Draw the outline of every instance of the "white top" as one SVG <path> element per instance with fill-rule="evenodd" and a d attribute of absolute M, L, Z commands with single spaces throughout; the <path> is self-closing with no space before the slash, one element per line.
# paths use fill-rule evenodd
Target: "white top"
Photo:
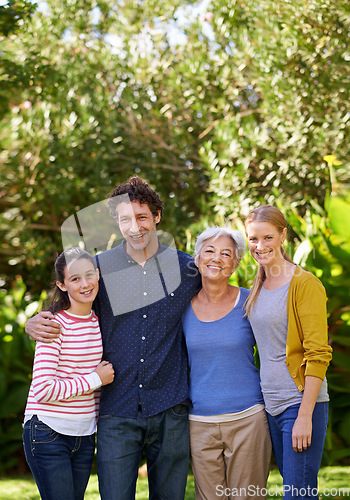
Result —
<path fill-rule="evenodd" d="M 229 422 L 242 419 L 253 415 L 265 409 L 265 406 L 262 404 L 257 404 L 253 406 L 244 410 L 238 412 L 228 413 L 217 415 L 208 415 L 206 416 L 190 414 L 188 416 L 189 420 L 193 421 L 197 421 L 205 423 L 216 423 Z"/>
<path fill-rule="evenodd" d="M 55 320 L 62 325 L 62 334 L 50 344 L 37 342 L 35 353 L 32 382 L 30 387 L 25 414 L 25 422 L 35 415 L 57 432 L 64 434 L 78 436 L 91 434 L 95 431 L 99 407 L 100 390 L 96 391 L 102 384 L 100 377 L 93 371 L 102 359 L 102 340 L 97 316 L 92 312 L 87 316 L 78 316 L 64 311 L 55 314 Z"/>

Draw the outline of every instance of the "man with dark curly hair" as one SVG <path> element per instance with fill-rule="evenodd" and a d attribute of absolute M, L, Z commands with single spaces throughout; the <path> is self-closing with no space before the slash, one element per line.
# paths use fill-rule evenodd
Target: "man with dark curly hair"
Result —
<path fill-rule="evenodd" d="M 144 452 L 147 462 L 150 499 L 163 499 L 182 500 L 185 494 L 189 457 L 188 397 L 188 369 L 186 348 L 182 332 L 182 315 L 188 304 L 200 288 L 200 278 L 192 258 L 185 253 L 160 243 L 156 231 L 163 212 L 163 205 L 157 193 L 144 181 L 136 176 L 115 188 L 108 198 L 108 206 L 112 215 L 116 220 L 124 240 L 120 245 L 96 256 L 101 278 L 99 291 L 95 304 L 103 338 L 104 358 L 113 364 L 115 372 L 114 383 L 102 388 L 97 436 L 97 460 L 100 492 L 102 500 L 134 500 L 139 464 Z M 27 322 L 26 331 L 36 340 L 38 330 L 42 341 L 45 331 L 54 333 L 53 329 L 47 328 L 44 324 L 49 318 L 47 314 L 45 318 L 40 318 L 40 328 L 35 318 Z"/>

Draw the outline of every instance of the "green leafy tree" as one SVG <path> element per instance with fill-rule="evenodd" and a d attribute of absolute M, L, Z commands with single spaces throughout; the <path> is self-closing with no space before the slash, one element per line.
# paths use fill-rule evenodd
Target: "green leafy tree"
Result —
<path fill-rule="evenodd" d="M 218 83 L 225 92 L 225 99 L 216 105 L 217 121 L 208 129 L 207 140 L 202 149 L 202 159 L 211 173 L 211 187 L 214 194 L 213 200 L 218 213 L 228 216 L 236 209 L 247 213 L 248 208 L 257 201 L 279 202 L 297 207 L 301 214 L 315 202 L 323 206 L 326 193 L 330 186 L 330 172 L 323 156 L 335 154 L 343 166 L 336 167 L 338 183 L 348 181 L 349 135 L 349 90 L 348 69 L 349 5 L 343 1 L 305 2 L 300 0 L 279 2 L 272 1 L 224 2 L 219 0 L 209 4 L 213 14 L 212 25 L 216 36 L 211 65 L 221 69 L 217 72 Z"/>
<path fill-rule="evenodd" d="M 21 273 L 30 288 L 40 290 L 49 280 L 55 253 L 61 250 L 60 227 L 64 220 L 78 210 L 103 199 L 113 186 L 134 173 L 141 174 L 157 187 L 169 208 L 163 226 L 171 232 L 181 226 L 186 227 L 201 208 L 201 197 L 196 196 L 205 190 L 206 182 L 199 169 L 192 171 L 188 158 L 194 155 L 194 146 L 189 153 L 183 135 L 177 139 L 169 119 L 158 109 L 163 107 L 163 103 L 152 104 L 155 94 L 147 79 L 154 69 L 148 68 L 148 74 L 139 76 L 139 62 L 143 57 L 138 33 L 134 35 L 131 31 L 141 28 L 143 20 L 128 24 L 133 12 L 128 3 L 117 11 L 113 2 L 105 2 L 97 5 L 90 2 L 47 2 L 48 12 L 37 11 L 26 21 L 24 29 L 3 40 L 8 60 L 17 60 L 15 83 L 4 70 L 3 87 L 9 101 L 0 129 L 0 141 L 2 146 L 0 184 L 2 191 L 1 233 L 4 243 L 0 260 L 0 273 L 8 277 Z M 120 26 L 120 18 L 125 26 L 118 36 L 121 47 L 115 54 L 105 33 L 113 34 L 112 25 Z M 16 84 L 18 88 L 16 95 L 10 94 Z M 164 9 L 170 8 L 165 2 Z"/>

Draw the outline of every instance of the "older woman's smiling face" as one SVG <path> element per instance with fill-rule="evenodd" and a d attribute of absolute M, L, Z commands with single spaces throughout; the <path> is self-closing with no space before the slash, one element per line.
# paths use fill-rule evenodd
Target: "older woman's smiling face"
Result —
<path fill-rule="evenodd" d="M 236 268 L 235 246 L 231 237 L 222 235 L 216 238 L 215 237 L 205 240 L 199 254 L 196 258 L 196 263 L 202 276 L 203 277 L 211 279 L 223 279 L 228 280 L 228 279 Z"/>

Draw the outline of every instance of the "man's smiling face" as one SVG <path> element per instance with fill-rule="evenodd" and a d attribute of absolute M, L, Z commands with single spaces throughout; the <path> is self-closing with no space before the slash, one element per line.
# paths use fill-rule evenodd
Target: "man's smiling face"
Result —
<path fill-rule="evenodd" d="M 135 252 L 141 252 L 143 253 L 150 250 L 152 256 L 154 248 L 157 248 L 158 244 L 156 229 L 156 225 L 160 220 L 160 214 L 154 216 L 147 204 L 142 204 L 136 200 L 119 203 L 117 209 L 119 227 L 122 234 L 126 241 L 126 251 L 131 255 Z"/>

